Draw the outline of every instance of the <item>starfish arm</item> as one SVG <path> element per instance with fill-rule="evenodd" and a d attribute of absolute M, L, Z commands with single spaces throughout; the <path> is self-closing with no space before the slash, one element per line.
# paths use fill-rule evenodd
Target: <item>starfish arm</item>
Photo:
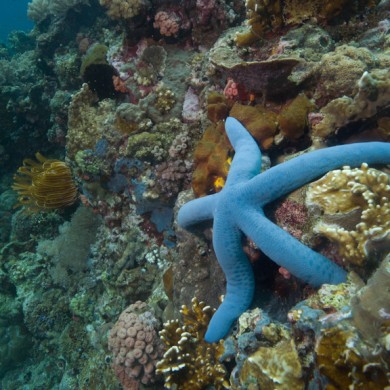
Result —
<path fill-rule="evenodd" d="M 219 262 L 226 276 L 227 285 L 225 298 L 210 321 L 205 337 L 206 342 L 215 342 L 226 336 L 232 324 L 242 313 L 248 309 L 252 301 L 254 292 L 254 277 L 252 267 L 242 248 L 242 234 L 236 226 L 230 226 L 224 215 L 215 216 L 213 234 L 213 245 Z M 228 214 L 229 212 L 223 213 Z"/>
<path fill-rule="evenodd" d="M 253 210 L 247 210 L 240 218 L 239 226 L 245 234 L 253 240 L 263 253 L 279 265 L 287 269 L 290 273 L 308 283 L 314 287 L 318 287 L 325 283 L 332 284 L 337 284 L 345 281 L 347 273 L 339 266 L 320 254 L 307 247 L 288 233 L 266 218 L 262 212 L 260 213 Z"/>
<path fill-rule="evenodd" d="M 213 218 L 214 212 L 219 194 L 213 194 L 211 195 L 195 199 L 188 202 L 181 207 L 178 213 L 177 221 L 179 226 L 188 230 L 190 227 L 202 222 L 209 220 Z"/>
<path fill-rule="evenodd" d="M 225 125 L 226 132 L 231 143 L 235 151 L 235 154 L 227 177 L 226 186 L 228 186 L 246 181 L 254 177 L 260 172 L 261 166 L 261 152 L 255 140 L 242 124 L 236 119 L 232 117 L 228 117 L 226 120 Z"/>
<path fill-rule="evenodd" d="M 312 181 L 318 177 L 334 169 L 347 165 L 354 167 L 359 166 L 363 163 L 372 164 L 390 164 L 390 143 L 374 142 L 360 143 L 331 147 L 311 152 L 297 157 L 276 166 L 253 178 L 246 186 L 246 192 L 252 201 L 257 201 L 261 205 L 268 203 Z"/>

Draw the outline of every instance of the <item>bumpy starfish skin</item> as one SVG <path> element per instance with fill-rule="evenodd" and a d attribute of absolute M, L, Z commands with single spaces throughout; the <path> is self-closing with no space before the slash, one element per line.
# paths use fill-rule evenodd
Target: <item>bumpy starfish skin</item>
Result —
<path fill-rule="evenodd" d="M 251 304 L 254 292 L 254 277 L 251 265 L 242 248 L 242 238 L 243 234 L 250 238 L 271 259 L 294 275 L 317 288 L 325 283 L 334 284 L 342 282 L 346 279 L 346 272 L 328 259 L 304 245 L 265 217 L 262 208 L 267 204 L 326 173 L 343 165 L 359 166 L 364 162 L 370 164 L 381 163 L 390 164 L 390 144 L 378 142 L 362 143 L 332 147 L 305 154 L 271 168 L 263 173 L 259 174 L 261 167 L 261 153 L 255 141 L 240 122 L 233 118 L 228 117 L 225 124 L 226 131 L 235 153 L 224 188 L 219 193 L 189 201 L 179 210 L 178 219 L 179 225 L 187 229 L 205 220 L 213 219 L 213 245 L 218 260 L 226 276 L 227 283 L 224 301 L 211 319 L 205 338 L 209 342 L 216 342 L 227 334 L 232 324 Z"/>

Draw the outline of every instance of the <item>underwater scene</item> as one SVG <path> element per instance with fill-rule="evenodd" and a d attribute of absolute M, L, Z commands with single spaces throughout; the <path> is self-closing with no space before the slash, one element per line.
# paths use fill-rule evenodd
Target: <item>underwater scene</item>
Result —
<path fill-rule="evenodd" d="M 2 0 L 0 11 L 0 390 L 202 390 L 390 390 L 390 0 Z"/>

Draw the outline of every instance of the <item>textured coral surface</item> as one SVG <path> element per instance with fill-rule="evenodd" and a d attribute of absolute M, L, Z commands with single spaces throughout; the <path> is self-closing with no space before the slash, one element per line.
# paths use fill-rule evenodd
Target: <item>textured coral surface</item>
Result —
<path fill-rule="evenodd" d="M 284 193 L 274 190 L 317 168 L 324 160 L 311 164 L 309 154 L 335 146 L 371 142 L 390 143 L 390 2 L 382 0 L 196 0 L 174 1 L 142 0 L 31 0 L 24 11 L 34 24 L 32 31 L 13 31 L 0 46 L 0 388 L 9 390 L 32 389 L 185 389 L 229 388 L 238 389 L 369 389 L 389 387 L 389 196 L 389 168 L 380 164 L 366 164 L 364 152 L 355 167 L 342 167 L 323 177 L 317 175 Z M 220 208 L 201 199 L 216 199 L 229 185 L 228 175 L 236 154 L 226 135 L 225 122 L 229 116 L 238 119 L 249 131 L 248 139 L 263 153 L 261 159 L 254 159 L 248 150 L 242 158 L 256 165 L 253 176 L 280 167 L 281 177 L 252 195 L 273 199 L 266 204 L 256 201 L 251 209 L 242 206 L 242 198 L 233 198 L 215 228 L 204 218 Z M 239 298 L 228 312 L 237 314 L 223 329 L 225 337 L 219 344 L 205 343 L 204 336 L 214 308 L 231 301 L 225 275 L 218 262 L 220 252 L 233 254 L 232 271 L 238 271 L 237 252 L 245 260 L 253 291 L 240 318 Z M 291 265 L 321 281 L 325 274 L 310 260 L 313 253 L 339 270 L 345 283 L 312 287 L 293 274 Z M 178 211 L 194 198 L 202 204 L 190 232 L 178 226 Z M 284 174 L 282 162 L 307 161 Z M 251 239 L 244 236 L 262 223 L 270 224 Z M 312 255 L 301 255 L 288 244 L 291 240 Z M 241 214 L 240 225 L 231 230 L 233 215 Z M 287 259 L 284 267 L 274 263 L 265 253 L 277 260 Z M 239 282 L 235 297 L 248 292 Z M 220 240 L 215 238 L 233 233 L 236 240 Z"/>

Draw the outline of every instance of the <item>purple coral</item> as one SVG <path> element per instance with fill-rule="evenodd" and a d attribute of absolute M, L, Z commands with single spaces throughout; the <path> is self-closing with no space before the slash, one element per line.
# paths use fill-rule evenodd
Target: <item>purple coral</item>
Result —
<path fill-rule="evenodd" d="M 159 188 L 159 192 L 163 194 L 168 197 L 172 197 L 178 194 L 182 189 L 184 187 L 188 186 L 191 181 L 191 169 L 192 165 L 189 161 L 185 160 L 171 160 L 156 166 L 156 181 Z"/>
<path fill-rule="evenodd" d="M 305 206 L 294 201 L 289 199 L 286 199 L 279 205 L 275 212 L 275 217 L 278 225 L 288 232 L 297 239 L 301 238 L 303 233 L 302 229 L 304 225 L 308 219 L 308 215 L 307 210 Z"/>

